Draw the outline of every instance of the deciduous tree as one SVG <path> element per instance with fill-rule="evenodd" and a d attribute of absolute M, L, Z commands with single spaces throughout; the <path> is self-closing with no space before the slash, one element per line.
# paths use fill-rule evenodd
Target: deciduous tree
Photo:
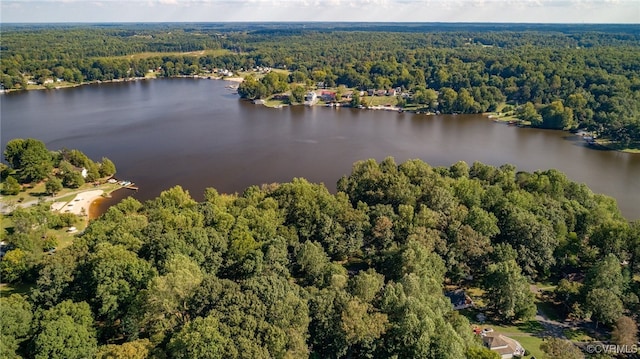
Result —
<path fill-rule="evenodd" d="M 57 193 L 63 189 L 62 181 L 56 177 L 54 176 L 50 176 L 47 181 L 45 185 L 45 189 L 47 194 L 54 196 Z"/>
<path fill-rule="evenodd" d="M 626 345 L 630 347 L 637 344 L 638 340 L 638 327 L 635 321 L 631 317 L 625 316 L 621 316 L 616 322 L 612 331 L 611 336 L 613 342 L 619 345 Z"/>
<path fill-rule="evenodd" d="M 558 338 L 549 337 L 540 345 L 540 349 L 545 353 L 545 358 L 552 359 L 584 359 L 584 355 L 581 350 L 570 341 Z"/>
<path fill-rule="evenodd" d="M 526 278 L 522 275 L 521 270 L 515 260 L 509 260 L 490 265 L 484 283 L 489 301 L 489 306 L 495 309 L 500 316 L 510 321 L 530 318 L 535 314 L 536 308 L 534 301 L 534 296 L 530 289 Z"/>
<path fill-rule="evenodd" d="M 41 313 L 37 319 L 36 333 L 32 345 L 32 354 L 36 359 L 57 358 L 61 359 L 70 358 L 84 358 L 92 356 L 97 347 L 96 332 L 91 312 L 88 304 L 84 302 L 76 303 L 65 301 L 52 308 Z"/>

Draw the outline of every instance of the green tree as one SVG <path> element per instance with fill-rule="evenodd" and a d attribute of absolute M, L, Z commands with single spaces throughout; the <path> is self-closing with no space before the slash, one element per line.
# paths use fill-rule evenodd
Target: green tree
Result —
<path fill-rule="evenodd" d="M 386 314 L 378 313 L 374 311 L 372 305 L 364 303 L 357 299 L 347 301 L 345 309 L 341 312 L 341 325 L 348 345 L 361 344 L 367 344 L 379 338 L 385 332 L 388 321 Z"/>
<path fill-rule="evenodd" d="M 362 301 L 366 303 L 371 303 L 380 293 L 384 285 L 384 276 L 378 273 L 373 269 L 370 268 L 366 271 L 358 273 L 355 277 L 350 278 L 348 288 L 350 293 L 355 297 L 357 297 Z"/>
<path fill-rule="evenodd" d="M 20 281 L 29 268 L 29 262 L 28 253 L 19 248 L 7 251 L 0 261 L 0 276 L 3 282 L 13 283 Z"/>
<path fill-rule="evenodd" d="M 10 141 L 7 145 L 5 152 L 5 158 L 11 163 L 13 168 L 19 171 L 20 181 L 27 182 L 39 181 L 47 177 L 53 168 L 51 155 L 43 142 L 30 138 L 25 140 L 14 140 L 15 142 Z"/>
<path fill-rule="evenodd" d="M 85 181 L 80 172 L 73 170 L 64 173 L 63 181 L 63 185 L 66 187 L 71 188 L 77 188 L 85 184 Z"/>
<path fill-rule="evenodd" d="M 330 279 L 329 264 L 330 264 L 329 259 L 322 247 L 322 246 L 314 242 L 307 241 L 301 245 L 296 255 L 296 260 L 298 271 L 304 279 L 304 283 L 308 285 L 314 285 L 318 287 L 323 287 L 327 285 Z"/>
<path fill-rule="evenodd" d="M 544 339 L 546 340 L 540 345 L 540 349 L 545 353 L 545 358 L 552 359 L 584 359 L 584 355 L 580 349 L 575 345 L 571 341 L 558 338 L 549 337 Z"/>
<path fill-rule="evenodd" d="M 166 274 L 152 279 L 148 284 L 148 288 L 144 295 L 146 302 L 143 323 L 149 328 L 152 335 L 152 341 L 163 338 L 164 333 L 178 326 L 182 326 L 190 320 L 187 303 L 190 297 L 203 280 L 203 276 L 201 268 L 189 258 L 183 255 L 175 255 L 166 263 Z"/>
<path fill-rule="evenodd" d="M 186 325 L 177 333 L 171 339 L 167 347 L 167 350 L 171 358 L 183 358 L 187 359 L 192 358 L 216 359 L 229 357 L 225 348 L 229 343 L 230 339 L 225 337 L 220 333 L 219 328 L 218 319 L 214 316 L 209 316 L 205 318 L 199 317 Z"/>
<path fill-rule="evenodd" d="M 521 270 L 515 260 L 509 260 L 490 265 L 484 283 L 490 304 L 489 305 L 502 317 L 510 321 L 530 318 L 535 314 L 536 310 L 533 293 L 529 290 L 529 285 L 525 277 L 522 275 Z"/>
<path fill-rule="evenodd" d="M 85 170 L 86 168 L 86 176 L 85 181 L 88 182 L 93 182 L 99 179 L 101 175 L 100 174 L 100 169 L 98 165 L 89 159 L 87 163 L 84 167 Z"/>
<path fill-rule="evenodd" d="M 18 182 L 13 176 L 8 176 L 2 185 L 3 193 L 6 195 L 16 195 L 20 192 L 22 188 L 20 184 Z"/>
<path fill-rule="evenodd" d="M 75 278 L 78 258 L 82 252 L 70 249 L 66 249 L 57 252 L 55 256 L 47 256 L 43 262 L 37 276 L 36 285 L 31 294 L 31 298 L 34 303 L 40 307 L 49 308 L 70 297 L 70 293 L 74 290 L 73 282 Z"/>
<path fill-rule="evenodd" d="M 25 139 L 13 139 L 6 143 L 8 144 L 5 146 L 4 157 L 5 159 L 13 169 L 19 169 L 21 166 L 21 158 L 24 151 L 25 143 Z"/>
<path fill-rule="evenodd" d="M 458 93 L 452 88 L 445 87 L 440 89 L 439 102 L 440 108 L 443 113 L 453 113 L 456 109 L 456 101 L 458 97 Z"/>
<path fill-rule="evenodd" d="M 348 296 L 344 291 L 328 289 L 323 289 L 310 298 L 309 303 L 309 312 L 311 319 L 309 326 L 310 342 L 312 346 L 314 355 L 324 358 L 337 358 L 345 356 L 348 350 L 348 346 L 342 326 L 342 309 L 346 304 L 348 300 Z"/>
<path fill-rule="evenodd" d="M 99 243 L 89 257 L 87 269 L 90 275 L 90 287 L 84 290 L 90 290 L 90 298 L 100 318 L 106 318 L 112 323 L 124 316 L 128 308 L 134 304 L 134 300 L 139 291 L 144 288 L 155 273 L 150 264 L 144 260 L 139 258 L 136 254 L 126 249 L 121 245 L 112 245 L 108 243 Z"/>
<path fill-rule="evenodd" d="M 291 92 L 294 102 L 299 103 L 303 103 L 306 93 L 305 87 L 300 85 L 298 85 L 292 87 Z"/>
<path fill-rule="evenodd" d="M 625 283 L 622 272 L 619 260 L 615 255 L 609 254 L 603 259 L 595 264 L 588 272 L 585 278 L 584 285 L 584 290 L 589 291 L 595 289 L 605 289 L 619 297 L 622 295 Z"/>
<path fill-rule="evenodd" d="M 516 112 L 516 116 L 523 121 L 529 121 L 532 126 L 536 127 L 542 125 L 542 117 L 537 111 L 534 105 L 530 102 L 526 102 L 526 103 L 518 108 Z"/>
<path fill-rule="evenodd" d="M 356 108 L 360 106 L 361 104 L 361 100 L 359 90 L 358 92 L 357 90 L 353 92 L 351 101 L 350 103 L 351 107 Z"/>
<path fill-rule="evenodd" d="M 63 189 L 62 181 L 56 177 L 52 176 L 50 176 L 47 181 L 45 185 L 45 189 L 46 193 L 53 196 L 57 193 Z"/>
<path fill-rule="evenodd" d="M 454 103 L 454 107 L 457 112 L 464 113 L 476 113 L 480 111 L 480 106 L 474 99 L 467 89 L 463 88 L 458 93 L 458 95 Z"/>
<path fill-rule="evenodd" d="M 0 356 L 4 358 L 19 358 L 17 352 L 19 348 L 19 344 L 28 339 L 31 333 L 31 328 L 33 316 L 31 304 L 22 296 L 17 294 L 13 294 L 9 296 L 0 298 Z"/>
<path fill-rule="evenodd" d="M 467 351 L 467 359 L 500 359 L 501 357 L 498 353 L 487 348 L 478 346 L 473 346 L 475 347 L 470 347 Z"/>
<path fill-rule="evenodd" d="M 105 157 L 103 157 L 100 164 L 99 169 L 100 176 L 105 177 L 114 175 L 116 172 L 116 168 L 113 162 L 109 159 Z"/>
<path fill-rule="evenodd" d="M 610 325 L 616 322 L 623 314 L 623 304 L 619 297 L 612 291 L 602 288 L 595 288 L 587 293 L 585 301 L 585 307 L 591 314 L 592 319 L 595 319 L 597 323 L 603 323 L 607 325 Z"/>
<path fill-rule="evenodd" d="M 264 84 L 263 84 L 254 77 L 250 75 L 245 78 L 243 82 L 239 85 L 238 90 L 238 94 L 243 98 L 251 99 L 251 100 L 265 97 L 267 94 L 267 89 Z"/>
<path fill-rule="evenodd" d="M 593 109 L 589 108 L 587 99 L 583 93 L 575 93 L 568 96 L 566 102 L 565 101 L 566 106 L 572 108 L 574 116 L 574 120 L 579 124 L 588 123 L 592 121 L 594 114 Z"/>
<path fill-rule="evenodd" d="M 549 105 L 542 108 L 540 113 L 542 117 L 543 121 L 539 126 L 543 128 L 558 129 L 566 129 L 570 128 L 574 126 L 573 117 L 573 110 L 569 107 L 565 107 L 561 101 L 554 101 Z"/>
<path fill-rule="evenodd" d="M 95 355 L 95 359 L 145 359 L 149 357 L 152 346 L 148 339 L 140 339 L 124 343 L 119 345 L 113 344 L 104 345 L 99 347 Z"/>
<path fill-rule="evenodd" d="M 34 358 L 38 359 L 53 358 L 82 358 L 91 357 L 97 348 L 96 332 L 94 327 L 93 318 L 88 304 L 84 302 L 78 303 L 74 303 L 70 301 L 65 301 L 52 308 L 41 313 L 37 318 L 36 333 L 33 339 L 32 346 L 32 351 Z"/>
<path fill-rule="evenodd" d="M 426 104 L 430 110 L 435 110 L 437 109 L 438 101 L 438 94 L 435 90 L 428 88 L 429 89 L 425 89 L 422 93 L 423 93 L 422 103 Z"/>

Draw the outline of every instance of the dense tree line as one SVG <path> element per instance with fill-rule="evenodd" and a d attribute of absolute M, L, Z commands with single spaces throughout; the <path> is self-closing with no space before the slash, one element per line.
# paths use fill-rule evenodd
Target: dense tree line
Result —
<path fill-rule="evenodd" d="M 631 278 L 640 272 L 640 225 L 624 221 L 613 199 L 593 193 L 584 185 L 571 182 L 559 171 L 518 172 L 511 164 L 498 167 L 460 162 L 448 167 L 434 167 L 415 159 L 398 165 L 390 157 L 379 163 L 373 160 L 355 163 L 351 174 L 340 179 L 334 195 L 323 186 L 299 178 L 287 183 L 248 187 L 241 195 L 225 195 L 207 188 L 204 202 L 197 202 L 178 186 L 145 203 L 129 198 L 114 206 L 76 238 L 72 246 L 43 257 L 37 230 L 48 210 L 14 212 L 26 222 L 5 236 L 13 249 L 2 259 L 3 268 L 14 268 L 7 258 L 15 258 L 18 250 L 29 256 L 15 277 L 15 283 L 34 283 L 30 293 L 1 298 L 2 341 L 2 357 L 71 358 L 79 357 L 264 358 L 494 358 L 472 334 L 468 319 L 454 311 L 443 293 L 443 283 L 484 287 L 489 315 L 508 322 L 528 318 L 536 312 L 529 283 L 533 280 L 561 281 L 557 295 L 572 304 L 570 314 L 594 319 L 606 327 L 634 326 L 638 309 L 639 284 Z M 547 350 L 552 353 L 565 342 L 549 342 Z M 571 273 L 586 273 L 584 281 L 575 280 Z"/>
<path fill-rule="evenodd" d="M 303 30 L 293 24 L 286 25 L 250 24 L 193 24 L 180 26 L 158 25 L 3 27 L 3 55 L 0 60 L 1 82 L 5 89 L 25 88 L 28 77 L 40 84 L 53 77 L 73 82 L 119 79 L 142 76 L 148 71 L 159 69 L 162 76 L 192 75 L 204 70 L 223 68 L 234 71 L 260 66 L 284 68 L 292 72 L 286 83 L 312 84 L 322 82 L 327 86 L 343 85 L 364 90 L 371 88 L 386 89 L 400 87 L 414 94 L 409 102 L 443 113 L 476 113 L 494 110 L 506 101 L 516 107 L 525 105 L 533 126 L 558 129 L 585 128 L 626 145 L 640 141 L 640 54 L 638 29 L 634 26 L 536 26 L 514 25 L 510 28 L 496 25 L 457 26 L 409 24 L 401 28 L 389 25 L 315 25 Z M 262 83 L 251 88 L 248 97 L 264 97 L 283 89 Z M 146 52 L 174 52 L 183 53 L 223 48 L 219 54 L 160 54 L 136 58 L 128 55 Z"/>
<path fill-rule="evenodd" d="M 82 186 L 86 182 L 93 182 L 101 178 L 111 176 L 117 172 L 114 163 L 104 156 L 100 162 L 94 162 L 79 150 L 72 150 L 64 149 L 57 151 L 49 151 L 43 142 L 35 139 L 19 139 L 11 139 L 7 144 L 4 153 L 4 158 L 8 165 L 0 164 L 0 176 L 3 181 L 2 194 L 14 195 L 19 193 L 21 189 L 21 184 L 37 183 L 46 179 L 46 190 L 48 194 L 54 194 L 64 187 L 75 188 Z"/>

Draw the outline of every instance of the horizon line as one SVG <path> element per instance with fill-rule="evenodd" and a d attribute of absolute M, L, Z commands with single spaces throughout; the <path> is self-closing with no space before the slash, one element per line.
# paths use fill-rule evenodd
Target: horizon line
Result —
<path fill-rule="evenodd" d="M 337 20 L 328 21 L 326 20 L 311 20 L 299 21 L 293 20 L 289 21 L 267 20 L 246 20 L 226 21 L 221 21 L 62 21 L 40 22 L 6 22 L 0 21 L 0 25 L 40 24 L 42 25 L 55 24 L 305 24 L 309 23 L 316 24 L 402 24 L 477 24 L 531 25 L 633 25 L 640 26 L 640 22 L 502 22 L 480 21 L 381 21 L 359 21 Z"/>

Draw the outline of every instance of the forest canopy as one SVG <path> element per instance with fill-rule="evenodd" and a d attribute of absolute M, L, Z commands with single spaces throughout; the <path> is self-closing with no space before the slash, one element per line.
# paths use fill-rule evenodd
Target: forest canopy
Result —
<path fill-rule="evenodd" d="M 297 178 L 288 183 L 248 187 L 242 194 L 228 195 L 207 188 L 204 202 L 197 202 L 178 185 L 143 203 L 129 197 L 106 211 L 67 247 L 51 255 L 41 255 L 39 227 L 49 212 L 36 209 L 20 214 L 30 225 L 13 228 L 6 238 L 12 248 L 1 261 L 4 271 L 20 266 L 15 282 L 33 286 L 30 293 L 1 298 L 2 357 L 71 358 L 79 357 L 264 358 L 492 358 L 474 334 L 467 318 L 455 311 L 444 293 L 444 285 L 481 287 L 488 293 L 486 314 L 509 323 L 529 318 L 536 312 L 529 282 L 543 280 L 559 282 L 557 293 L 570 307 L 565 314 L 594 320 L 609 328 L 630 313 L 638 313 L 639 285 L 632 278 L 640 272 L 640 225 L 625 221 L 612 198 L 592 193 L 585 185 L 572 182 L 556 170 L 521 172 L 509 164 L 497 168 L 479 163 L 434 167 L 415 159 L 398 165 L 389 157 L 381 162 L 370 160 L 355 163 L 351 173 L 338 181 L 338 192 L 332 195 L 325 186 Z M 584 281 L 574 281 L 569 273 L 584 273 Z"/>

